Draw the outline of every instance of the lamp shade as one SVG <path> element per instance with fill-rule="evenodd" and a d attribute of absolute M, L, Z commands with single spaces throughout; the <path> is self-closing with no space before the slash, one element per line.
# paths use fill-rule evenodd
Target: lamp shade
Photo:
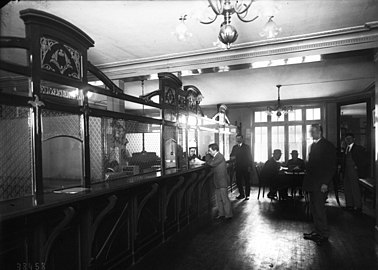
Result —
<path fill-rule="evenodd" d="M 235 27 L 229 24 L 224 24 L 221 28 L 219 34 L 219 40 L 226 45 L 227 45 L 227 49 L 229 49 L 231 44 L 237 40 L 238 36 L 238 35 L 237 31 Z"/>

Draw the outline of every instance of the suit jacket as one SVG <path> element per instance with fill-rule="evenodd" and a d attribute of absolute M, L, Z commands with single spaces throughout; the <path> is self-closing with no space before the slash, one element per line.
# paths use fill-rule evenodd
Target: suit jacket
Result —
<path fill-rule="evenodd" d="M 232 151 L 230 155 L 231 157 L 235 157 L 236 161 L 236 168 L 238 169 L 242 169 L 247 168 L 252 165 L 252 159 L 250 146 L 246 144 L 242 143 L 242 145 L 241 146 L 237 145 L 233 146 Z"/>
<path fill-rule="evenodd" d="M 228 187 L 229 177 L 227 171 L 227 165 L 224 156 L 220 153 L 218 152 L 214 157 L 207 161 L 207 164 L 213 168 L 214 178 L 214 183 L 216 188 L 226 188 Z"/>
<path fill-rule="evenodd" d="M 268 183 L 275 183 L 278 177 L 281 164 L 278 162 L 272 157 L 266 162 L 261 170 L 260 175 L 261 178 Z"/>
<path fill-rule="evenodd" d="M 299 166 L 299 171 L 304 171 L 305 169 L 305 163 L 302 159 L 298 158 L 297 157 L 297 161 L 295 161 L 292 159 L 288 160 L 287 165 L 287 166 L 289 170 L 289 171 L 293 171 L 295 167 Z"/>
<path fill-rule="evenodd" d="M 335 174 L 337 167 L 336 150 L 333 144 L 324 138 L 321 138 L 318 142 L 311 145 L 311 149 L 309 155 L 309 159 L 307 163 L 306 169 L 306 173 L 303 184 L 303 189 L 307 191 L 319 191 L 322 184 L 329 185 Z"/>
<path fill-rule="evenodd" d="M 361 178 L 365 178 L 368 174 L 368 163 L 367 154 L 365 148 L 359 145 L 354 144 L 351 150 L 350 151 L 354 162 L 357 167 L 358 175 Z M 345 171 L 345 160 L 346 156 L 344 153 L 343 162 L 343 171 Z"/>

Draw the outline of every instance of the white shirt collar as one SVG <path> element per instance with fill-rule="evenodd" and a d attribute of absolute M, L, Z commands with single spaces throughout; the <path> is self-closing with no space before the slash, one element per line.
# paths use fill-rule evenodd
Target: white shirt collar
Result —
<path fill-rule="evenodd" d="M 319 139 L 315 140 L 314 141 L 315 144 L 319 142 L 322 138 L 321 136 Z"/>
<path fill-rule="evenodd" d="M 351 150 L 354 145 L 354 143 L 351 143 L 351 144 L 347 146 L 347 150 L 350 151 L 351 151 Z"/>

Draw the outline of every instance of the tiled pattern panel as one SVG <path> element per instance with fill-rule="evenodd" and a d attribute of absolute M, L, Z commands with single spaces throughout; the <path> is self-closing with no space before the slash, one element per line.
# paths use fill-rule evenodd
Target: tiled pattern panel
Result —
<path fill-rule="evenodd" d="M 48 110 L 42 110 L 42 118 L 43 140 L 49 139 L 49 138 L 61 135 L 66 135 L 75 137 L 82 140 L 80 116 L 67 113 L 60 112 Z"/>
<path fill-rule="evenodd" d="M 32 193 L 32 177 L 31 154 L 31 130 L 28 123 L 29 119 L 29 108 L 15 107 L 1 105 L 0 116 L 0 196 L 0 200 L 4 200 L 26 196 Z"/>
<path fill-rule="evenodd" d="M 91 182 L 97 182 L 102 181 L 104 177 L 103 172 L 103 160 L 104 146 L 102 142 L 103 141 L 102 137 L 103 137 L 101 124 L 102 122 L 101 118 L 94 117 L 90 117 L 89 124 L 90 158 L 91 178 Z"/>

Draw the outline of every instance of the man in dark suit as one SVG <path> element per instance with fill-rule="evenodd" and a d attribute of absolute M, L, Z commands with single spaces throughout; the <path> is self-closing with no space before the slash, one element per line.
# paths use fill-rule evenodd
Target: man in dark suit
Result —
<path fill-rule="evenodd" d="M 346 207 L 359 213 L 362 211 L 362 207 L 361 194 L 358 181 L 360 177 L 362 178 L 367 176 L 367 157 L 365 149 L 361 146 L 356 144 L 354 134 L 348 132 L 345 137 L 345 141 L 347 145 L 345 152 L 343 163 L 344 189 L 345 193 Z"/>
<path fill-rule="evenodd" d="M 273 152 L 273 156 L 265 163 L 261 171 L 260 176 L 263 180 L 264 182 L 268 183 L 270 190 L 267 196 L 268 198 L 272 199 L 276 199 L 277 197 L 277 192 L 279 181 L 279 173 L 281 165 L 279 161 L 281 157 L 282 154 L 280 149 L 275 149 Z"/>
<path fill-rule="evenodd" d="M 249 200 L 250 192 L 250 174 L 252 162 L 251 150 L 250 146 L 243 142 L 243 136 L 239 133 L 236 138 L 237 145 L 233 146 L 232 153 L 231 151 L 230 158 L 235 159 L 236 163 L 236 182 L 239 192 L 239 196 L 237 196 L 237 199 L 241 199 L 245 198 L 245 200 Z M 244 192 L 243 181 L 245 186 L 245 190 Z"/>
<path fill-rule="evenodd" d="M 231 219 L 233 217 L 231 203 L 228 196 L 228 190 L 227 192 L 228 182 L 227 165 L 224 157 L 219 151 L 219 146 L 214 143 L 209 145 L 208 153 L 213 157 L 206 162 L 206 163 L 213 168 L 213 172 L 214 174 L 213 179 L 215 187 L 215 195 L 216 203 L 218 210 L 218 218 L 221 219 L 225 218 L 226 219 Z"/>
<path fill-rule="evenodd" d="M 336 153 L 334 145 L 323 137 L 322 127 L 318 124 L 313 124 L 310 130 L 311 136 L 314 141 L 310 148 L 309 157 L 306 168 L 306 174 L 303 185 L 303 190 L 309 192 L 310 200 L 310 208 L 313 218 L 315 230 L 310 233 L 304 233 L 304 239 L 314 241 L 319 245 L 328 240 L 329 234 L 325 204 L 327 198 L 328 188 L 336 170 Z"/>
<path fill-rule="evenodd" d="M 287 165 L 289 171 L 304 171 L 305 169 L 305 162 L 297 156 L 299 156 L 297 150 L 292 150 L 291 155 L 292 157 L 293 158 L 288 160 Z"/>

